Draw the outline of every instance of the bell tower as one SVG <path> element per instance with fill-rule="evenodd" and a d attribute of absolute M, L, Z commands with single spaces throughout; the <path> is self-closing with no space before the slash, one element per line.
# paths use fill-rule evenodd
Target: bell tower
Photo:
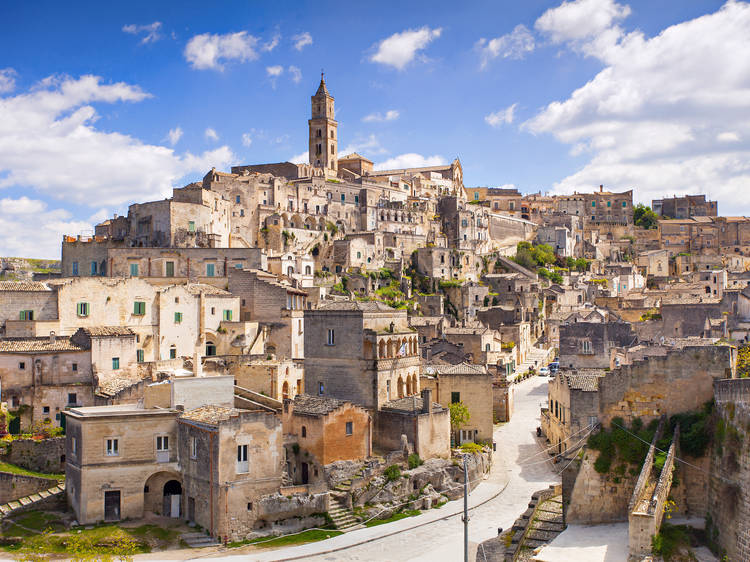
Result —
<path fill-rule="evenodd" d="M 309 163 L 317 168 L 322 168 L 325 175 L 337 175 L 337 161 L 338 157 L 337 140 L 337 123 L 334 119 L 334 98 L 328 92 L 323 73 L 321 73 L 321 80 L 316 94 L 311 97 L 311 118 L 309 122 Z"/>

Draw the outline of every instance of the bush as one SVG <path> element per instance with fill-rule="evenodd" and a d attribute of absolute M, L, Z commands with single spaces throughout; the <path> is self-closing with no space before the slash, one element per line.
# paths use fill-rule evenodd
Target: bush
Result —
<path fill-rule="evenodd" d="M 385 479 L 389 482 L 398 480 L 401 476 L 401 471 L 399 465 L 391 465 L 385 469 L 384 473 Z"/>
<path fill-rule="evenodd" d="M 413 453 L 409 455 L 407 460 L 409 469 L 413 469 L 423 464 L 422 460 L 417 453 Z"/>
<path fill-rule="evenodd" d="M 476 443 L 470 442 L 466 442 L 468 443 L 463 443 L 460 447 L 461 451 L 465 453 L 480 453 L 483 451 L 483 447 Z"/>

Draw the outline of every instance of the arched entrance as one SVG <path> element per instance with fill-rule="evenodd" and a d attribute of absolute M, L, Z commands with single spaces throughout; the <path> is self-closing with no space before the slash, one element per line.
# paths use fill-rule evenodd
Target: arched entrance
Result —
<path fill-rule="evenodd" d="M 289 382 L 285 381 L 282 386 L 282 399 L 288 399 L 289 397 Z"/>
<path fill-rule="evenodd" d="M 162 513 L 166 516 L 176 518 L 181 517 L 180 509 L 182 490 L 180 482 L 176 480 L 170 480 L 163 485 L 163 506 Z"/>

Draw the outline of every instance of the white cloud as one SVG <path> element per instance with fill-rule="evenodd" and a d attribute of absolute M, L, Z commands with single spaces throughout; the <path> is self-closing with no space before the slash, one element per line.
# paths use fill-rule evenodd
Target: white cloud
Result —
<path fill-rule="evenodd" d="M 8 93 L 14 90 L 16 85 L 15 80 L 17 74 L 15 70 L 9 67 L 10 68 L 0 69 L 0 94 Z"/>
<path fill-rule="evenodd" d="M 183 130 L 179 126 L 169 130 L 167 137 L 168 141 L 169 141 L 170 145 L 174 146 L 180 139 L 183 135 Z"/>
<path fill-rule="evenodd" d="M 207 140 L 215 141 L 219 141 L 219 136 L 217 132 L 212 128 L 211 129 L 210 127 L 205 129 L 204 135 Z"/>
<path fill-rule="evenodd" d="M 443 157 L 436 155 L 426 157 L 416 153 L 406 153 L 394 157 L 374 165 L 374 170 L 387 170 L 409 168 L 435 166 L 447 163 Z"/>
<path fill-rule="evenodd" d="M 281 37 L 280 33 L 276 33 L 268 43 L 263 44 L 261 50 L 265 52 L 271 52 L 279 44 Z"/>
<path fill-rule="evenodd" d="M 178 155 L 169 147 L 144 143 L 138 139 L 115 131 L 104 132 L 93 126 L 98 116 L 93 104 L 143 101 L 150 96 L 137 86 L 121 83 L 103 84 L 97 76 L 83 76 L 79 78 L 63 77 L 45 79 L 27 92 L 0 99 L 0 189 L 14 187 L 77 205 L 100 208 L 104 206 L 115 208 L 126 203 L 157 199 L 168 195 L 180 179 L 191 173 L 204 173 L 213 166 L 219 168 L 229 166 L 235 159 L 230 149 L 224 146 L 200 155 L 186 154 Z M 33 247 L 34 239 L 30 238 L 26 243 Z"/>
<path fill-rule="evenodd" d="M 363 138 L 358 138 L 344 147 L 344 148 L 338 152 L 345 155 L 355 152 L 362 154 L 379 155 L 386 154 L 387 150 L 382 146 L 377 138 L 373 133 L 368 136 Z"/>
<path fill-rule="evenodd" d="M 313 40 L 311 34 L 308 32 L 303 32 L 292 37 L 294 44 L 294 48 L 300 52 L 304 47 L 312 44 Z"/>
<path fill-rule="evenodd" d="M 242 136 L 242 144 L 247 147 L 251 146 L 252 142 L 252 137 L 250 133 L 244 133 Z"/>
<path fill-rule="evenodd" d="M 194 69 L 212 69 L 223 70 L 225 62 L 233 60 L 240 62 L 257 59 L 258 55 L 255 49 L 258 42 L 257 38 L 244 31 L 222 35 L 206 33 L 194 36 L 188 42 L 184 51 L 184 56 Z"/>
<path fill-rule="evenodd" d="M 499 127 L 505 124 L 510 124 L 513 122 L 515 109 L 519 104 L 515 103 L 510 106 L 485 116 L 486 123 L 493 127 Z"/>
<path fill-rule="evenodd" d="M 289 158 L 288 161 L 295 164 L 309 163 L 309 152 L 305 150 L 305 152 L 295 155 Z"/>
<path fill-rule="evenodd" d="M 378 122 L 391 121 L 395 120 L 399 118 L 400 114 L 398 110 L 387 110 L 384 115 L 378 112 L 367 115 L 361 119 L 364 122 Z"/>
<path fill-rule="evenodd" d="M 46 203 L 23 196 L 17 199 L 6 198 L 0 199 L 0 230 L 4 233 L 0 243 L 0 255 L 48 259 L 59 259 L 62 234 L 76 234 L 93 231 L 92 222 L 73 219 L 71 213 L 63 209 L 49 210 Z"/>
<path fill-rule="evenodd" d="M 276 66 L 272 66 L 266 67 L 266 71 L 268 76 L 272 77 L 276 77 L 280 76 L 283 72 L 284 71 L 283 67 L 279 65 L 274 65 Z"/>
<path fill-rule="evenodd" d="M 513 59 L 521 59 L 528 53 L 532 52 L 535 47 L 535 43 L 534 38 L 528 29 L 524 25 L 520 24 L 515 27 L 511 33 L 495 38 L 489 40 L 482 38 L 477 42 L 476 47 L 480 53 L 481 61 L 481 68 L 485 68 L 489 61 L 498 57 Z"/>
<path fill-rule="evenodd" d="M 152 23 L 143 25 L 130 24 L 123 26 L 122 30 L 123 32 L 135 35 L 142 35 L 141 44 L 146 44 L 155 42 L 162 37 L 159 32 L 162 26 L 162 22 L 156 21 Z"/>
<path fill-rule="evenodd" d="M 567 100 L 551 102 L 522 127 L 534 133 L 549 133 L 570 146 L 573 154 L 590 155 L 589 163 L 554 185 L 557 192 L 588 189 L 603 183 L 614 189 L 635 188 L 636 197 L 643 201 L 668 193 L 711 193 L 711 197 L 727 201 L 732 213 L 750 213 L 750 199 L 736 196 L 750 188 L 750 98 L 747 91 L 750 78 L 750 4 L 728 1 L 719 11 L 667 28 L 651 39 L 638 32 L 624 33 L 612 23 L 628 10 L 626 6 L 599 20 L 593 15 L 580 21 L 595 21 L 588 28 L 598 30 L 599 34 L 586 33 L 587 45 L 606 44 L 606 49 L 589 49 L 586 53 L 602 61 L 604 68 L 595 77 L 572 93 Z M 576 49 L 583 35 L 557 21 L 554 32 Z"/>
<path fill-rule="evenodd" d="M 549 37 L 553 43 L 569 42 L 576 48 L 590 55 L 595 56 L 602 50 L 607 48 L 617 41 L 622 34 L 622 29 L 615 23 L 625 18 L 631 13 L 630 7 L 626 5 L 621 5 L 612 0 L 576 0 L 563 2 L 560 6 L 548 10 L 542 14 L 535 24 L 535 28 Z"/>
<path fill-rule="evenodd" d="M 418 52 L 426 48 L 429 43 L 435 39 L 440 37 L 442 30 L 441 28 L 431 29 L 425 26 L 419 29 L 409 30 L 394 34 L 378 43 L 377 50 L 370 58 L 371 61 L 391 66 L 399 70 L 403 69 L 413 60 L 417 57 Z"/>
<path fill-rule="evenodd" d="M 301 70 L 297 67 L 293 65 L 288 66 L 288 71 L 290 74 L 294 83 L 298 83 L 301 81 L 302 77 Z"/>

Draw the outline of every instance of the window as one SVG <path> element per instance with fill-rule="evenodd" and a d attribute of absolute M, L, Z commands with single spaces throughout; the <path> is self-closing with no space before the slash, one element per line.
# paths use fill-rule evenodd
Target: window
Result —
<path fill-rule="evenodd" d="M 324 393 L 324 384 L 323 382 L 319 382 L 319 387 L 318 389 L 319 395 L 323 395 Z"/>
<path fill-rule="evenodd" d="M 582 343 L 582 352 L 585 354 L 590 354 L 592 353 L 592 349 L 591 342 L 590 340 L 583 340 Z"/>
<path fill-rule="evenodd" d="M 206 276 L 209 277 L 214 277 L 215 275 L 215 264 L 211 263 L 207 264 L 206 265 Z"/>
<path fill-rule="evenodd" d="M 191 440 L 190 457 L 193 459 L 197 459 L 198 455 L 198 440 L 196 437 L 192 437 Z"/>
<path fill-rule="evenodd" d="M 68 393 L 67 404 L 69 405 L 73 405 L 77 404 L 77 393 Z"/>
<path fill-rule="evenodd" d="M 240 195 L 236 195 L 235 200 L 235 202 L 239 204 L 241 201 L 241 197 Z"/>
<path fill-rule="evenodd" d="M 120 364 L 119 357 L 113 357 L 112 360 L 112 369 L 115 370 L 119 369 L 120 368 Z"/>
<path fill-rule="evenodd" d="M 167 261 L 165 265 L 165 276 L 169 277 L 173 277 L 174 275 L 174 262 L 172 261 Z"/>
<path fill-rule="evenodd" d="M 607 201 L 607 207 L 611 207 L 611 201 Z"/>
<path fill-rule="evenodd" d="M 327 332 L 327 345 L 331 346 L 335 345 L 335 334 L 334 329 L 328 329 Z"/>
<path fill-rule="evenodd" d="M 97 263 L 96 261 L 92 261 L 90 265 L 91 269 L 91 275 L 93 276 L 97 275 Z"/>
<path fill-rule="evenodd" d="M 119 456 L 119 446 L 118 439 L 106 439 L 106 456 Z"/>
<path fill-rule="evenodd" d="M 346 435 L 350 436 L 351 435 L 353 434 L 353 422 L 349 421 L 345 423 L 345 429 Z"/>
<path fill-rule="evenodd" d="M 134 304 L 133 315 L 135 315 L 140 316 L 145 315 L 145 309 L 146 303 L 141 301 L 135 301 Z"/>
<path fill-rule="evenodd" d="M 30 321 L 34 319 L 33 310 L 21 310 L 20 312 L 19 319 L 22 321 Z"/>
<path fill-rule="evenodd" d="M 355 194 L 354 199 L 355 204 L 358 204 L 359 202 L 359 197 L 360 196 L 356 195 Z"/>
<path fill-rule="evenodd" d="M 231 321 L 232 319 L 232 310 L 223 310 L 223 320 L 226 321 Z"/>
<path fill-rule="evenodd" d="M 451 403 L 456 403 L 460 402 L 460 392 L 451 392 Z"/>
<path fill-rule="evenodd" d="M 77 304 L 77 315 L 81 317 L 86 317 L 88 316 L 90 311 L 89 304 L 90 303 L 85 302 L 81 302 Z"/>
<path fill-rule="evenodd" d="M 71 443 L 71 452 L 72 454 L 76 454 L 77 448 L 77 441 L 75 437 L 71 437 L 70 441 Z"/>
<path fill-rule="evenodd" d="M 73 261 L 71 265 L 71 274 L 74 276 L 78 276 L 79 274 L 79 270 L 78 263 L 77 261 Z"/>
<path fill-rule="evenodd" d="M 301 428 L 301 437 L 305 438 L 306 436 L 306 428 L 307 427 L 303 426 Z"/>
<path fill-rule="evenodd" d="M 157 451 L 169 451 L 169 436 L 156 436 L 156 447 Z"/>
<path fill-rule="evenodd" d="M 217 353 L 216 347 L 214 343 L 210 341 L 209 340 L 206 344 L 205 355 L 208 356 L 215 356 Z"/>
<path fill-rule="evenodd" d="M 345 195 L 343 192 L 341 195 L 341 202 L 345 202 Z"/>
<path fill-rule="evenodd" d="M 479 192 L 476 192 L 475 190 L 474 195 L 474 200 L 477 201 L 479 200 Z"/>
<path fill-rule="evenodd" d="M 335 152 L 335 146 L 332 144 L 330 148 L 331 150 L 330 149 L 331 154 L 334 154 Z"/>
<path fill-rule="evenodd" d="M 235 263 L 234 268 L 240 270 L 243 268 L 243 264 L 241 263 Z"/>
<path fill-rule="evenodd" d="M 239 445 L 237 448 L 237 473 L 246 473 L 249 471 L 248 456 L 248 445 Z"/>
<path fill-rule="evenodd" d="M 463 227 L 467 227 L 468 225 L 468 220 L 466 219 L 462 219 L 461 222 L 461 226 Z"/>
<path fill-rule="evenodd" d="M 19 369 L 21 370 L 25 370 L 25 362 L 19 362 Z"/>
<path fill-rule="evenodd" d="M 623 208 L 627 207 L 627 202 L 625 201 L 622 202 L 622 206 Z"/>
<path fill-rule="evenodd" d="M 188 224 L 188 230 L 190 233 L 194 233 L 196 229 L 195 226 L 195 222 L 193 221 L 189 221 Z"/>
<path fill-rule="evenodd" d="M 78 368 L 78 364 L 74 362 L 71 366 L 71 370 L 74 372 L 77 372 Z"/>
<path fill-rule="evenodd" d="M 182 321 L 183 317 L 183 313 L 179 312 L 175 312 L 174 315 L 174 323 L 176 324 L 180 324 Z"/>
<path fill-rule="evenodd" d="M 131 263 L 130 266 L 130 276 L 133 277 L 137 277 L 139 273 L 139 268 L 137 263 Z"/>
<path fill-rule="evenodd" d="M 175 344 L 170 347 L 169 354 L 169 358 L 172 359 L 176 359 L 177 357 L 177 352 Z"/>
<path fill-rule="evenodd" d="M 361 252 L 358 251 L 357 254 L 357 258 L 360 259 L 361 257 Z"/>
<path fill-rule="evenodd" d="M 211 307 L 211 315 L 215 315 L 215 307 Z"/>
<path fill-rule="evenodd" d="M 50 407 L 48 406 L 43 406 L 43 414 L 49 414 L 50 412 Z"/>
<path fill-rule="evenodd" d="M 596 207 L 596 202 L 594 201 L 592 201 L 592 205 L 590 206 L 595 207 Z"/>

